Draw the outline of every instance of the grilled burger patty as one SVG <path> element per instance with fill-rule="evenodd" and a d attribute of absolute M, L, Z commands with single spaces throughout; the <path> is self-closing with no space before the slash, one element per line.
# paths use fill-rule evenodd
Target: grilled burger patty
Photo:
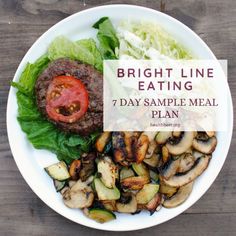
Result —
<path fill-rule="evenodd" d="M 70 59 L 64 58 L 62 59 L 58 59 L 50 63 L 46 69 L 41 73 L 36 82 L 35 86 L 37 105 L 42 114 L 51 122 L 57 125 L 58 127 L 66 132 L 70 132 L 77 133 L 83 135 L 87 135 L 97 130 L 102 129 L 103 123 L 103 79 L 102 74 L 95 70 L 91 65 L 81 64 L 78 62 Z M 89 96 L 89 104 L 87 112 L 77 121 L 73 123 L 69 123 L 59 122 L 52 120 L 48 115 L 46 111 L 46 96 L 48 88 L 54 77 L 61 75 L 69 75 L 74 77 L 80 79 L 86 88 L 88 92 Z"/>

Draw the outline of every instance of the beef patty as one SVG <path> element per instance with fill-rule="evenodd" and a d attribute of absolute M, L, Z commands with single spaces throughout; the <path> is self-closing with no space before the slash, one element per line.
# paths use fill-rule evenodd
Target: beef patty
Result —
<path fill-rule="evenodd" d="M 62 59 L 58 59 L 50 63 L 46 69 L 41 73 L 36 82 L 35 86 L 37 105 L 42 114 L 51 122 L 57 125 L 61 129 L 66 132 L 70 132 L 77 133 L 83 135 L 87 135 L 97 130 L 102 129 L 103 123 L 103 79 L 102 74 L 95 70 L 91 65 L 81 64 L 78 62 L 70 59 L 64 58 Z M 89 96 L 89 104 L 87 112 L 77 121 L 73 123 L 56 122 L 49 117 L 46 111 L 46 96 L 48 88 L 54 77 L 61 75 L 68 75 L 72 76 L 81 80 L 85 86 L 88 92 Z"/>

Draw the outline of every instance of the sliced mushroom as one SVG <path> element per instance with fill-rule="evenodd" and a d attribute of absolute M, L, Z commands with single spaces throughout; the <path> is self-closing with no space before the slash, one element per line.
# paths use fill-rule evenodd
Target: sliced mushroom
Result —
<path fill-rule="evenodd" d="M 195 161 L 195 163 L 192 169 L 186 173 L 184 174 L 176 175 L 168 179 L 169 180 L 163 179 L 163 180 L 165 184 L 171 186 L 176 187 L 180 187 L 185 185 L 191 182 L 197 178 L 197 177 L 203 173 L 203 172 L 207 167 L 209 163 L 211 156 L 207 155 L 201 157 Z"/>
<path fill-rule="evenodd" d="M 137 211 L 137 201 L 135 196 L 133 195 L 135 194 L 131 194 L 131 198 L 129 202 L 128 203 L 124 203 L 118 202 L 116 204 L 117 211 L 123 213 L 133 213 Z"/>
<path fill-rule="evenodd" d="M 185 153 L 187 153 L 192 154 L 193 152 L 193 150 L 191 146 L 190 148 L 185 151 Z"/>
<path fill-rule="evenodd" d="M 168 197 L 170 197 L 174 195 L 178 190 L 178 188 L 176 187 L 172 187 L 167 185 L 162 181 L 160 185 L 160 187 L 159 192 L 163 194 Z"/>
<path fill-rule="evenodd" d="M 120 163 L 121 165 L 126 166 L 128 165 L 128 162 L 126 160 L 127 155 L 126 146 L 124 138 L 125 135 L 124 132 L 113 132 L 112 135 L 112 141 L 114 156 L 114 160 L 116 163 Z"/>
<path fill-rule="evenodd" d="M 94 197 L 94 196 L 93 192 L 83 192 L 82 190 L 80 191 L 73 192 L 69 190 L 63 194 L 63 200 L 65 205 L 70 208 L 81 208 L 90 207 L 92 204 Z"/>
<path fill-rule="evenodd" d="M 161 131 L 159 132 L 158 132 L 155 138 L 155 139 L 158 144 L 162 144 L 166 143 L 169 138 L 172 137 L 172 132 L 170 131 Z"/>
<path fill-rule="evenodd" d="M 171 154 L 175 155 L 179 155 L 187 151 L 192 145 L 193 140 L 195 136 L 195 132 L 191 131 L 187 131 L 189 132 L 183 132 L 181 136 L 179 138 L 175 138 L 169 139 L 166 145 L 166 146 Z"/>
<path fill-rule="evenodd" d="M 133 149 L 133 145 L 135 145 L 137 143 L 138 137 L 134 135 L 134 132 L 124 132 L 124 140 L 126 152 L 127 154 L 125 158 L 128 161 L 134 161 Z"/>
<path fill-rule="evenodd" d="M 82 166 L 82 167 L 79 173 L 79 176 L 82 181 L 85 181 L 94 173 L 95 169 L 95 164 L 96 154 L 94 153 L 91 153 L 84 155 L 81 160 Z"/>
<path fill-rule="evenodd" d="M 70 189 L 72 190 L 70 191 L 75 191 L 75 192 L 79 190 L 88 190 L 86 189 L 90 190 L 92 188 L 89 186 L 92 182 L 94 177 L 92 176 L 90 176 L 87 180 L 83 182 L 82 180 L 79 180 L 74 183 Z"/>
<path fill-rule="evenodd" d="M 117 210 L 116 207 L 116 201 L 114 200 L 103 200 L 102 203 L 105 208 L 106 209 L 112 211 L 116 211 Z"/>
<path fill-rule="evenodd" d="M 179 173 L 183 173 L 189 171 L 193 166 L 195 162 L 195 158 L 190 154 L 188 153 L 184 153 L 186 154 L 182 154 L 180 158 L 180 162 L 177 172 Z"/>
<path fill-rule="evenodd" d="M 137 190 L 142 189 L 145 184 L 149 183 L 150 179 L 146 176 L 135 176 L 133 177 L 129 177 L 122 180 L 121 179 L 121 184 L 124 189 L 128 189 Z"/>
<path fill-rule="evenodd" d="M 60 191 L 61 195 L 62 195 L 67 191 L 70 189 L 68 188 L 70 187 L 66 186 Z"/>
<path fill-rule="evenodd" d="M 217 144 L 217 140 L 215 136 L 212 137 L 206 140 L 202 140 L 195 138 L 193 141 L 193 148 L 202 153 L 207 154 L 211 154 L 215 149 Z"/>
<path fill-rule="evenodd" d="M 146 151 L 145 159 L 147 159 L 151 158 L 155 151 L 157 147 L 157 144 L 155 140 L 151 140 L 153 141 L 150 141 L 147 152 Z"/>
<path fill-rule="evenodd" d="M 181 136 L 181 131 L 177 130 L 175 131 L 173 131 L 172 134 L 173 136 L 178 138 L 179 137 Z"/>
<path fill-rule="evenodd" d="M 195 150 L 194 150 L 192 154 L 192 155 L 195 159 L 195 161 L 199 158 L 203 156 L 204 156 L 204 154 Z"/>
<path fill-rule="evenodd" d="M 157 134 L 157 132 L 151 131 L 146 131 L 141 134 L 148 136 L 149 142 L 154 141 L 155 138 Z"/>
<path fill-rule="evenodd" d="M 180 164 L 180 158 L 175 160 L 171 159 L 160 168 L 160 173 L 162 178 L 166 179 L 166 180 L 170 178 L 176 174 Z"/>
<path fill-rule="evenodd" d="M 91 187 L 89 185 L 88 187 L 88 182 L 83 182 L 80 180 L 78 180 L 73 186 L 62 193 L 63 197 L 63 201 L 65 205 L 71 208 L 84 208 L 89 207 L 92 205 L 94 198 L 94 194 Z"/>
<path fill-rule="evenodd" d="M 98 138 L 95 144 L 95 146 L 98 152 L 103 152 L 104 149 L 106 145 L 109 141 L 111 136 L 111 133 L 109 132 L 103 132 Z"/>
<path fill-rule="evenodd" d="M 121 150 L 115 149 L 113 153 L 114 153 L 114 160 L 117 164 L 118 163 L 123 166 L 127 166 L 130 164 L 125 160 L 125 156 L 124 154 Z"/>
<path fill-rule="evenodd" d="M 144 159 L 148 149 L 149 143 L 149 139 L 147 135 L 143 134 L 142 133 L 138 140 L 137 144 L 135 148 L 135 159 L 136 163 L 141 163 Z"/>
<path fill-rule="evenodd" d="M 201 132 L 198 132 L 195 138 L 199 140 L 206 141 L 210 138 L 209 137 L 206 132 L 199 131 Z"/>
<path fill-rule="evenodd" d="M 70 188 L 78 181 L 71 180 L 68 182 Z"/>
<path fill-rule="evenodd" d="M 69 169 L 69 173 L 71 177 L 72 180 L 78 180 L 79 176 L 79 174 L 81 167 L 81 161 L 79 160 L 74 160 L 71 164 Z"/>
<path fill-rule="evenodd" d="M 193 150 L 191 146 L 190 148 L 186 150 L 183 154 L 179 155 L 172 155 L 172 158 L 176 160 L 177 159 L 181 157 L 182 155 L 189 154 L 193 154 Z"/>
<path fill-rule="evenodd" d="M 169 157 L 169 152 L 167 147 L 165 146 L 163 146 L 162 149 L 162 157 L 163 163 L 166 163 L 168 161 Z"/>
<path fill-rule="evenodd" d="M 130 191 L 126 191 L 128 192 L 122 192 L 120 195 L 120 197 L 117 201 L 120 203 L 124 204 L 128 204 L 132 199 L 132 194 L 135 194 Z"/>
<path fill-rule="evenodd" d="M 154 168 L 158 166 L 160 159 L 160 155 L 155 153 L 150 157 L 152 158 L 146 158 L 142 161 L 145 163 L 150 166 Z"/>
<path fill-rule="evenodd" d="M 215 131 L 206 131 L 207 135 L 210 137 L 216 136 L 215 135 Z"/>
<path fill-rule="evenodd" d="M 145 156 L 146 159 L 151 158 L 151 157 L 154 153 L 157 147 L 157 143 L 156 143 L 155 139 L 157 132 L 143 132 L 142 134 L 147 136 L 149 140 L 149 144 L 148 149 Z"/>
<path fill-rule="evenodd" d="M 191 182 L 186 185 L 179 188 L 178 192 L 170 198 L 166 199 L 163 203 L 163 206 L 167 208 L 171 208 L 176 207 L 183 203 L 189 196 L 192 190 L 193 186 L 193 182 Z"/>

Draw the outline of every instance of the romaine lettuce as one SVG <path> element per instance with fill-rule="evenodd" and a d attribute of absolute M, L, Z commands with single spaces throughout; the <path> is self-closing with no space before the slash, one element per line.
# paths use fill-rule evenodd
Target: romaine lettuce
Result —
<path fill-rule="evenodd" d="M 29 96 L 32 96 L 34 92 L 34 86 L 37 78 L 41 71 L 48 65 L 49 61 L 49 59 L 47 55 L 44 55 L 40 57 L 34 64 L 28 63 L 27 64 L 25 68 L 20 77 L 19 82 L 12 82 L 11 85 L 17 88 L 20 92 L 25 94 Z"/>
<path fill-rule="evenodd" d="M 59 58 L 68 58 L 80 61 L 94 66 L 97 70 L 102 71 L 103 61 L 100 53 L 98 49 L 97 50 L 96 42 L 92 39 L 85 39 L 79 40 L 75 42 L 70 41 L 69 39 L 63 36 L 58 36 L 60 37 L 55 38 L 51 44 L 49 45 L 48 52 L 48 56 L 51 61 L 55 60 Z"/>
<path fill-rule="evenodd" d="M 119 41 L 116 35 L 116 32 L 109 18 L 107 17 L 102 17 L 101 19 L 96 22 L 93 26 L 96 29 L 98 29 L 97 37 L 99 41 L 99 49 L 101 52 L 104 59 L 117 59 L 115 52 L 116 50 L 119 46 Z"/>

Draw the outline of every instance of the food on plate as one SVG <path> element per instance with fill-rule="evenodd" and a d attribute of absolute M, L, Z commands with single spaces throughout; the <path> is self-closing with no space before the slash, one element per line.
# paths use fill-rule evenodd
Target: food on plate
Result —
<path fill-rule="evenodd" d="M 116 218 L 115 214 L 110 211 L 109 211 L 105 209 L 99 209 L 99 208 L 97 209 L 96 208 L 88 210 L 88 217 L 100 223 L 102 223 L 110 221 L 116 219 Z"/>
<path fill-rule="evenodd" d="M 178 189 L 177 193 L 175 193 L 175 195 L 167 199 L 163 202 L 163 206 L 167 208 L 172 208 L 177 206 L 184 202 L 188 197 L 192 190 L 193 186 L 193 182 L 191 182 L 186 185 L 183 186 Z"/>
<path fill-rule="evenodd" d="M 103 92 L 103 83 L 102 74 L 92 67 L 92 66 L 80 63 L 70 59 L 57 59 L 49 64 L 47 68 L 41 73 L 36 82 L 35 87 L 35 91 L 38 108 L 45 117 L 50 121 L 66 132 L 71 132 L 83 135 L 87 135 L 100 129 L 102 129 L 103 113 L 103 100 L 102 96 Z"/>
<path fill-rule="evenodd" d="M 65 163 L 66 162 L 61 161 L 61 162 L 51 165 L 45 168 L 45 171 L 50 175 L 52 179 L 59 181 L 63 181 L 70 178 L 71 176 L 68 171 L 67 166 Z"/>
<path fill-rule="evenodd" d="M 161 207 L 170 208 L 176 207 L 186 201 L 191 192 L 196 179 L 207 167 L 211 158 L 211 154 L 207 155 L 198 151 L 194 148 L 194 139 L 199 135 L 204 135 L 197 131 L 191 140 L 192 144 L 182 151 L 178 156 L 170 154 L 168 156 L 168 160 L 163 159 L 164 153 L 161 151 L 164 146 L 168 149 L 167 145 L 170 140 L 177 138 L 172 135 L 162 144 L 157 144 L 153 152 L 153 157 L 145 159 L 140 163 L 140 161 L 125 154 L 124 158 L 125 166 L 118 160 L 114 157 L 115 147 L 125 151 L 130 142 L 125 142 L 126 137 L 124 132 L 119 132 L 119 142 L 124 144 L 118 147 L 116 142 L 113 143 L 109 152 L 100 152 L 100 145 L 94 145 L 98 148 L 96 151 L 84 155 L 81 160 L 75 160 L 68 166 L 63 162 L 57 163 L 46 168 L 47 173 L 58 183 L 55 186 L 56 190 L 62 193 L 63 200 L 66 205 L 71 208 L 82 208 L 87 216 L 101 223 L 115 219 L 114 212 L 127 213 L 137 213 L 141 210 L 149 211 L 152 215 L 155 211 L 159 211 Z M 79 177 L 82 170 L 81 165 L 85 158 L 90 156 L 93 158 L 86 163 L 93 163 L 87 178 L 83 179 Z M 101 137 L 107 137 L 107 133 L 103 133 L 97 138 L 97 142 L 106 141 L 102 146 L 108 145 L 109 139 L 104 139 Z M 137 136 L 137 132 L 129 132 L 129 138 L 132 139 Z M 138 141 L 133 148 L 135 150 L 141 148 Z M 77 180 L 75 180 L 75 171 L 70 171 L 75 169 L 78 166 Z M 159 132 L 155 132 L 154 141 L 158 135 L 163 135 Z M 139 132 L 139 138 L 147 132 Z M 151 138 L 148 144 L 152 146 L 152 140 Z M 178 137 L 182 139 L 183 133 Z M 110 140 L 113 133 L 110 133 Z M 135 156 L 135 151 L 131 154 Z M 61 180 L 61 185 L 59 185 L 59 180 Z M 155 161 L 149 161 L 155 158 Z M 89 212 L 93 212 L 92 216 Z"/>
<path fill-rule="evenodd" d="M 27 64 L 18 82 L 13 82 L 12 85 L 17 88 L 18 116 L 17 118 L 22 129 L 33 146 L 38 149 L 46 149 L 56 154 L 59 162 L 46 167 L 45 170 L 52 179 L 56 191 L 61 194 L 65 206 L 75 209 L 82 209 L 85 215 L 99 223 L 103 223 L 116 219 L 115 212 L 136 214 L 142 211 L 149 211 L 151 215 L 163 207 L 168 208 L 176 207 L 186 201 L 191 193 L 195 180 L 203 173 L 212 158 L 212 154 L 217 145 L 217 137 L 214 131 L 199 132 L 174 130 L 173 131 L 145 132 L 128 131 L 122 132 L 102 132 L 103 124 L 103 59 L 192 59 L 191 54 L 157 24 L 127 21 L 123 21 L 115 28 L 108 17 L 103 17 L 92 26 L 97 30 L 97 42 L 93 39 L 81 39 L 73 42 L 63 36 L 57 37 L 49 46 L 47 53 L 41 57 L 36 62 Z"/>

